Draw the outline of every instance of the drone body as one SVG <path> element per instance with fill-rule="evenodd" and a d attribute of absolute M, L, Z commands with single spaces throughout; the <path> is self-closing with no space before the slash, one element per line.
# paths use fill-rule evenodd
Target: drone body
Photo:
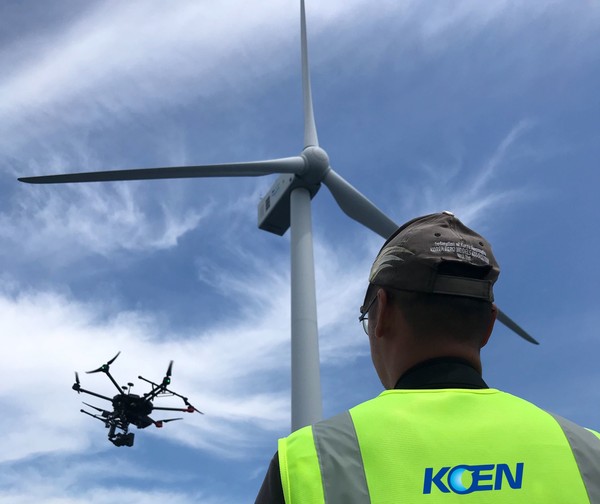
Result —
<path fill-rule="evenodd" d="M 125 386 L 120 387 L 109 371 L 111 365 L 120 354 L 120 352 L 105 364 L 94 370 L 86 373 L 90 374 L 100 372 L 105 373 L 118 390 L 118 394 L 111 398 L 82 388 L 80 384 L 78 373 L 75 373 L 76 380 L 72 388 L 79 393 L 85 393 L 111 402 L 112 411 L 100 408 L 84 402 L 85 405 L 99 412 L 94 414 L 81 408 L 81 412 L 102 421 L 109 430 L 108 439 L 116 446 L 125 446 L 132 447 L 134 442 L 134 434 L 129 432 L 129 426 L 134 425 L 139 429 L 143 429 L 151 425 L 161 428 L 164 423 L 182 419 L 174 418 L 155 420 L 149 416 L 154 410 L 186 412 L 190 413 L 197 412 L 203 414 L 188 402 L 187 398 L 167 388 L 170 384 L 173 361 L 170 361 L 166 374 L 161 383 L 157 384 L 138 375 L 138 378 L 152 385 L 151 391 L 143 395 L 131 394 L 133 383 L 129 383 Z M 154 405 L 153 401 L 160 396 L 175 396 L 181 398 L 185 404 L 185 408 L 160 407 Z"/>

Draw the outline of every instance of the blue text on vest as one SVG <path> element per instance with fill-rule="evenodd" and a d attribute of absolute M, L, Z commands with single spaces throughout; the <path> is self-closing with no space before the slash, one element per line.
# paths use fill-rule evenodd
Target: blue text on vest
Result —
<path fill-rule="evenodd" d="M 423 494 L 430 494 L 434 487 L 444 493 L 467 494 L 478 491 L 486 491 L 501 490 L 505 481 L 511 489 L 520 489 L 522 486 L 524 463 L 517 463 L 513 473 L 508 464 L 460 465 L 443 467 L 436 471 L 431 467 L 425 469 Z"/>

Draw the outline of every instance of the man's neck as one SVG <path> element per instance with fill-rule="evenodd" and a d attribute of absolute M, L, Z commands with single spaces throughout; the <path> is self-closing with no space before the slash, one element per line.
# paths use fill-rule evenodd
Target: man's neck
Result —
<path fill-rule="evenodd" d="M 483 379 L 480 372 L 467 360 L 455 357 L 439 357 L 420 362 L 403 373 L 397 381 L 394 388 L 399 389 L 428 389 L 457 388 L 476 389 L 489 388 Z"/>

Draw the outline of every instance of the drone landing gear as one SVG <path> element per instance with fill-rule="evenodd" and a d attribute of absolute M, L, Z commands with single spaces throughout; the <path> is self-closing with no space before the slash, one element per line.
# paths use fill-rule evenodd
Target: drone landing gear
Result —
<path fill-rule="evenodd" d="M 134 433 L 128 433 L 126 429 L 124 432 L 115 433 L 117 426 L 115 425 L 111 425 L 109 431 L 108 438 L 115 446 L 119 447 L 123 446 L 132 447 L 134 444 Z"/>
<path fill-rule="evenodd" d="M 118 433 L 108 439 L 116 446 L 119 447 L 123 446 L 132 447 L 134 444 L 134 433 L 128 433 L 126 434 L 122 433 Z"/>

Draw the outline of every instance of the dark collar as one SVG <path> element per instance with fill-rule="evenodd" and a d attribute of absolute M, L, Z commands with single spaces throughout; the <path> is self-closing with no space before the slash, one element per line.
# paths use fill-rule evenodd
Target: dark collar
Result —
<path fill-rule="evenodd" d="M 411 368 L 400 377 L 396 384 L 395 389 L 432 389 L 451 388 L 482 389 L 489 388 L 478 371 L 468 362 L 460 358 L 448 357 L 442 357 L 425 361 Z"/>

